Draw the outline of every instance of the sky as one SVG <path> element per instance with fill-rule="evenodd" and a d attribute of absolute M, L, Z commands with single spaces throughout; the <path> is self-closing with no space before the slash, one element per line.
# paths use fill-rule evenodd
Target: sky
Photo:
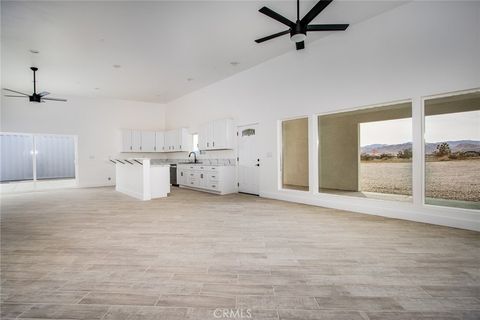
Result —
<path fill-rule="evenodd" d="M 480 111 L 473 111 L 469 112 L 465 112 L 440 115 L 425 116 L 425 138 L 426 142 L 436 142 L 462 140 L 476 140 L 480 141 Z M 400 119 L 396 120 L 380 121 L 360 124 L 360 145 L 363 146 L 374 144 L 400 144 L 412 141 L 412 123 L 411 119 Z"/>

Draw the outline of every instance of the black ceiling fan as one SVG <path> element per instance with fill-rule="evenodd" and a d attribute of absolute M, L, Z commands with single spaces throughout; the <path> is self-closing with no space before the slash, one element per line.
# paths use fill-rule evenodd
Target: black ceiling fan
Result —
<path fill-rule="evenodd" d="M 38 102 L 36 103 L 44 102 L 44 100 L 55 101 L 61 101 L 66 102 L 67 100 L 66 99 L 56 98 L 51 98 L 53 97 L 48 98 L 44 97 L 50 94 L 49 92 L 43 92 L 37 93 L 36 90 L 36 74 L 35 74 L 38 69 L 37 67 L 32 67 L 30 68 L 33 72 L 33 94 L 31 95 L 10 89 L 7 88 L 3 88 L 3 90 L 15 93 L 20 95 L 10 95 L 8 94 L 3 96 L 10 97 L 16 97 L 25 98 L 25 97 L 29 98 L 30 103 L 31 102 Z"/>
<path fill-rule="evenodd" d="M 308 25 L 312 20 L 330 4 L 334 0 L 320 0 L 301 20 L 299 16 L 299 0 L 297 0 L 297 19 L 295 23 L 281 15 L 266 7 L 263 7 L 258 11 L 272 18 L 289 27 L 289 29 L 272 35 L 255 40 L 255 42 L 259 43 L 290 33 L 290 39 L 296 43 L 296 49 L 300 50 L 305 48 L 304 40 L 306 39 L 307 32 L 312 31 L 343 31 L 348 28 L 349 24 L 318 24 Z"/>

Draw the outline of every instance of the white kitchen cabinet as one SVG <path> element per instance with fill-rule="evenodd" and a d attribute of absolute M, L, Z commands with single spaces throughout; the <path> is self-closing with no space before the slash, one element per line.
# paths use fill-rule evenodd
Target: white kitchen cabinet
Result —
<path fill-rule="evenodd" d="M 171 130 L 165 133 L 165 152 L 172 152 L 191 151 L 193 146 L 193 139 L 191 134 L 189 134 L 187 129 L 183 128 L 179 129 Z"/>
<path fill-rule="evenodd" d="M 234 136 L 233 119 L 220 119 L 203 124 L 200 128 L 199 135 L 199 150 L 211 150 L 234 149 Z"/>
<path fill-rule="evenodd" d="M 152 131 L 130 130 L 128 129 L 122 130 L 122 152 L 173 152 L 192 151 L 193 143 L 193 139 L 191 133 L 190 135 L 185 127 L 180 129 L 170 130 L 165 132 L 157 131 L 158 132 Z"/>
<path fill-rule="evenodd" d="M 153 131 L 141 131 L 141 148 L 142 152 L 155 152 L 156 150 L 156 133 Z"/>
<path fill-rule="evenodd" d="M 235 175 L 235 166 L 209 166 L 198 164 L 179 164 L 177 168 L 177 181 L 181 187 L 192 188 L 208 192 L 219 194 L 223 194 L 234 193 L 238 191 Z"/>
<path fill-rule="evenodd" d="M 122 152 L 132 152 L 133 146 L 132 134 L 132 130 L 127 129 L 123 129 L 125 130 L 122 130 Z"/>
<path fill-rule="evenodd" d="M 165 150 L 165 134 L 166 133 L 157 131 L 156 133 L 155 131 L 155 151 L 158 152 L 164 152 Z"/>
<path fill-rule="evenodd" d="M 208 136 L 207 129 L 208 131 L 207 125 L 203 125 L 201 126 L 200 126 L 198 134 L 198 146 L 199 150 L 207 150 L 207 134 Z"/>
<path fill-rule="evenodd" d="M 132 151 L 135 152 L 142 152 L 142 132 L 138 130 L 133 130 L 132 133 Z"/>

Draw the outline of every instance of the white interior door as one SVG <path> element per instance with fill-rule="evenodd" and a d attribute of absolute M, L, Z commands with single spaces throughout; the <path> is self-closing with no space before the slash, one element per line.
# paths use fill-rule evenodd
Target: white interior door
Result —
<path fill-rule="evenodd" d="M 239 192 L 240 192 L 258 195 L 259 191 L 260 158 L 260 153 L 258 145 L 258 124 L 243 126 L 238 126 L 238 170 Z"/>

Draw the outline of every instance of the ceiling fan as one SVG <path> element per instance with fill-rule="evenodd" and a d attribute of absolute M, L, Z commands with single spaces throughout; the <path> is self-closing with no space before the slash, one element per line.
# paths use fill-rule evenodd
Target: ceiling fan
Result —
<path fill-rule="evenodd" d="M 66 102 L 67 100 L 66 99 L 56 98 L 51 98 L 53 97 L 48 98 L 44 97 L 50 94 L 49 92 L 43 92 L 37 93 L 36 90 L 36 74 L 35 74 L 38 69 L 37 67 L 33 67 L 29 68 L 33 71 L 33 94 L 31 95 L 10 89 L 6 88 L 3 88 L 3 90 L 15 93 L 20 95 L 11 95 L 7 94 L 3 96 L 10 97 L 18 97 L 23 98 L 28 97 L 30 102 L 35 102 L 39 103 L 42 102 L 46 102 L 43 100 L 56 101 L 61 101 Z"/>
<path fill-rule="evenodd" d="M 255 40 L 255 42 L 259 43 L 290 33 L 290 38 L 296 45 L 296 49 L 300 50 L 305 48 L 304 40 L 306 39 L 307 32 L 312 31 L 344 31 L 348 28 L 349 24 L 309 24 L 312 20 L 330 4 L 334 0 L 320 0 L 301 20 L 299 16 L 299 0 L 297 0 L 297 19 L 295 23 L 281 15 L 266 7 L 263 7 L 258 11 L 272 18 L 289 27 L 290 29 Z"/>

